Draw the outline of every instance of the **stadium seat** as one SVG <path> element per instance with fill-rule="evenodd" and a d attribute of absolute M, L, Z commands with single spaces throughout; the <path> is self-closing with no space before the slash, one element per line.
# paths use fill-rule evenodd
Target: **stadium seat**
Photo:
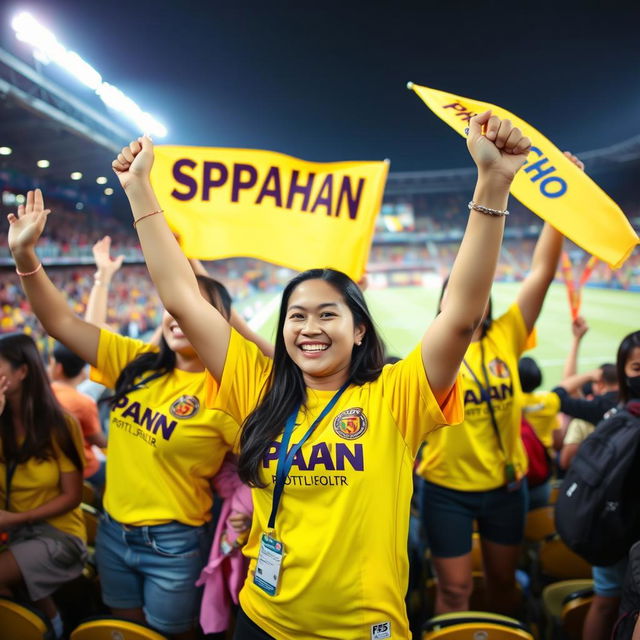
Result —
<path fill-rule="evenodd" d="M 474 638 L 481 638 L 485 640 L 534 640 L 527 627 L 517 620 L 504 616 L 481 611 L 467 611 L 440 615 L 430 619 L 424 624 L 422 640 L 470 640 Z"/>
<path fill-rule="evenodd" d="M 5 640 L 54 640 L 54 633 L 50 621 L 42 612 L 35 607 L 6 598 L 0 596 L 0 636 Z"/>
<path fill-rule="evenodd" d="M 594 597 L 594 593 L 592 588 L 588 588 L 571 593 L 564 600 L 561 615 L 562 628 L 570 640 L 581 640 L 585 619 Z"/>
<path fill-rule="evenodd" d="M 591 565 L 570 550 L 566 545 L 557 535 L 551 539 L 545 540 L 541 544 L 538 552 L 540 571 L 544 578 L 550 578 L 554 580 L 587 579 L 591 578 Z"/>
<path fill-rule="evenodd" d="M 525 540 L 532 542 L 541 542 L 556 532 L 554 518 L 554 506 L 543 506 L 528 512 L 525 527 Z"/>
<path fill-rule="evenodd" d="M 590 579 L 578 579 L 576 580 L 564 580 L 547 585 L 542 592 L 542 601 L 545 617 L 547 621 L 547 632 L 546 637 L 550 638 L 554 637 L 553 632 L 554 628 L 558 628 L 561 622 L 563 608 L 565 600 L 574 593 L 581 592 L 586 589 L 592 589 L 594 582 Z"/>
<path fill-rule="evenodd" d="M 70 635 L 70 640 L 168 640 L 165 636 L 142 624 L 131 621 L 113 617 L 107 616 L 82 622 Z"/>

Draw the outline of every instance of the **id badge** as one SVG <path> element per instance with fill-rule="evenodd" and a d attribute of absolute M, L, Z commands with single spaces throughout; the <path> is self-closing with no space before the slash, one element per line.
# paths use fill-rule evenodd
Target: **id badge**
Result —
<path fill-rule="evenodd" d="M 262 534 L 261 539 L 259 553 L 255 570 L 254 579 L 254 584 L 271 596 L 276 596 L 284 550 L 283 544 L 279 541 L 266 534 Z"/>

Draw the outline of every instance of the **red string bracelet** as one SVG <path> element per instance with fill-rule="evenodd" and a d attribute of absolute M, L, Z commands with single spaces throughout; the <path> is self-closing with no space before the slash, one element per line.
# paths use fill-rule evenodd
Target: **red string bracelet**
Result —
<path fill-rule="evenodd" d="M 150 213 L 144 215 L 134 221 L 133 224 L 134 230 L 136 227 L 137 223 L 144 219 L 157 214 L 159 213 L 163 213 L 163 210 L 157 210 Z"/>

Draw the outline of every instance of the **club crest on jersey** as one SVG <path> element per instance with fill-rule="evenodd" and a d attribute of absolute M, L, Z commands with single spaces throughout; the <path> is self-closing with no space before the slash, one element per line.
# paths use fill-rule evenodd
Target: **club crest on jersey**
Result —
<path fill-rule="evenodd" d="M 361 408 L 356 407 L 345 410 L 338 414 L 334 420 L 333 427 L 336 434 L 344 439 L 351 440 L 358 438 L 366 431 L 368 425 L 368 421 Z"/>
<path fill-rule="evenodd" d="M 490 371 L 495 377 L 502 378 L 510 378 L 510 371 L 507 363 L 499 358 L 495 358 L 489 362 L 488 367 Z"/>
<path fill-rule="evenodd" d="M 189 395 L 182 395 L 171 405 L 170 410 L 171 415 L 180 419 L 186 419 L 195 415 L 199 409 L 199 401 L 197 397 Z"/>

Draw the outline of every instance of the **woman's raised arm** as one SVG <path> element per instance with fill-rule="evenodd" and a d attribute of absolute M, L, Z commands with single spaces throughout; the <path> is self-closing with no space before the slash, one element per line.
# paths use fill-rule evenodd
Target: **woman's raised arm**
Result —
<path fill-rule="evenodd" d="M 175 319 L 197 352 L 204 365 L 217 380 L 221 379 L 229 341 L 230 327 L 217 310 L 202 297 L 193 271 L 162 214 L 161 209 L 150 182 L 150 172 L 154 161 L 153 142 L 147 137 L 142 137 L 123 148 L 112 166 L 129 200 L 144 256 L 151 276 L 165 308 Z"/>
<path fill-rule="evenodd" d="M 20 205 L 17 214 L 8 214 L 9 226 L 8 241 L 22 285 L 34 313 L 48 334 L 61 342 L 84 360 L 93 365 L 97 364 L 98 345 L 100 330 L 95 326 L 79 318 L 68 305 L 64 297 L 48 277 L 36 253 L 35 248 L 45 226 L 50 210 L 44 208 L 42 192 L 37 189 L 27 193 L 26 205 Z"/>
<path fill-rule="evenodd" d="M 518 128 L 514 128 L 509 120 L 501 120 L 488 111 L 471 119 L 467 143 L 469 151 L 478 168 L 478 177 L 472 204 L 485 208 L 485 212 L 471 208 L 466 230 L 451 272 L 441 311 L 426 332 L 422 341 L 422 358 L 428 380 L 438 400 L 444 399 L 454 383 L 463 358 L 475 330 L 479 326 L 486 308 L 500 252 L 505 220 L 505 215 L 490 215 L 491 211 L 500 212 L 506 210 L 510 186 L 518 170 L 525 162 L 531 143 Z"/>

